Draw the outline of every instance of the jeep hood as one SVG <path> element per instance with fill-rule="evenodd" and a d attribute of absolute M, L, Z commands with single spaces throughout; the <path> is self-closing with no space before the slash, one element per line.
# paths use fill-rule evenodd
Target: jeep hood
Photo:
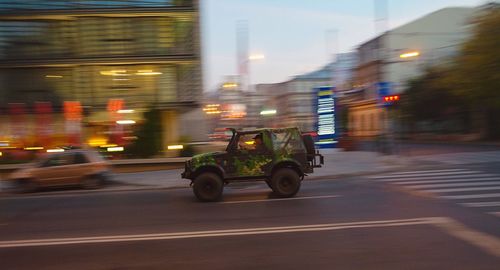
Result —
<path fill-rule="evenodd" d="M 199 154 L 192 157 L 192 160 L 200 160 L 209 158 L 213 158 L 221 156 L 227 153 L 226 151 L 217 151 L 215 152 L 211 152 Z"/>

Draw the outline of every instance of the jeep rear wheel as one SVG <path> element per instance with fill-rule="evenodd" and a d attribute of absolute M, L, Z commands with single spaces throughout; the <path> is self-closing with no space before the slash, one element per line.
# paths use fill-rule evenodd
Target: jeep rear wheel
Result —
<path fill-rule="evenodd" d="M 299 191 L 301 183 L 299 176 L 295 170 L 287 168 L 282 168 L 275 172 L 271 180 L 272 189 L 275 194 L 280 197 L 291 197 L 295 195 Z"/>
<path fill-rule="evenodd" d="M 217 201 L 221 198 L 223 190 L 223 182 L 217 174 L 213 173 L 206 172 L 201 174 L 195 178 L 193 186 L 193 191 L 195 195 L 200 201 L 209 202 Z"/>

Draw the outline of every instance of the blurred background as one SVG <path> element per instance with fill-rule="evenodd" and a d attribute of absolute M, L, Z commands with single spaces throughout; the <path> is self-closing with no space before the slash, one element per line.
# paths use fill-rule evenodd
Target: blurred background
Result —
<path fill-rule="evenodd" d="M 499 87 L 500 9 L 497 1 L 435 1 L 429 2 L 361 1 L 351 4 L 346 1 L 242 1 L 151 0 L 88 1 L 0 0 L 0 163 L 26 162 L 41 154 L 76 147 L 93 147 L 112 159 L 190 156 L 197 153 L 224 148 L 231 135 L 225 128 L 287 127 L 296 126 L 315 137 L 318 148 L 366 149 L 393 152 L 392 144 L 403 141 L 498 141 L 500 137 L 500 97 Z"/>

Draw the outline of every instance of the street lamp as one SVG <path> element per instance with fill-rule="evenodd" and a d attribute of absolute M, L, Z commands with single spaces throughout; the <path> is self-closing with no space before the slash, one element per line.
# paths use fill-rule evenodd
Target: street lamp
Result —
<path fill-rule="evenodd" d="M 278 112 L 274 109 L 269 109 L 271 110 L 262 110 L 260 113 L 260 115 L 274 115 Z"/>
<path fill-rule="evenodd" d="M 254 55 L 250 55 L 248 58 L 248 60 L 261 60 L 265 59 L 265 56 L 262 54 L 252 54 Z"/>
<path fill-rule="evenodd" d="M 399 57 L 402 58 L 407 58 L 416 57 L 420 55 L 421 54 L 417 51 L 411 51 L 413 52 L 409 52 L 401 54 L 400 55 Z"/>
<path fill-rule="evenodd" d="M 261 54 L 252 54 L 250 55 L 249 55 L 246 61 L 248 65 L 247 77 L 248 81 L 248 90 L 251 90 L 251 86 L 250 71 L 249 62 L 252 61 L 259 60 L 263 60 L 265 59 L 265 55 Z"/>

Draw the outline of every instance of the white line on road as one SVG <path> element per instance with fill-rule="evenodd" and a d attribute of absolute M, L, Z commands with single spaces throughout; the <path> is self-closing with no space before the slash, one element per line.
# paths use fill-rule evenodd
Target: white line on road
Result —
<path fill-rule="evenodd" d="M 500 257 L 500 240 L 493 236 L 471 229 L 452 219 L 444 217 L 425 217 L 421 218 L 370 221 L 320 224 L 292 226 L 268 227 L 236 229 L 222 230 L 202 231 L 167 233 L 128 235 L 102 236 L 88 237 L 65 238 L 41 239 L 0 241 L 0 248 L 29 247 L 80 244 L 125 242 L 163 240 L 196 238 L 211 237 L 236 236 L 301 232 L 327 231 L 347 229 L 366 228 L 377 228 L 401 226 L 422 225 L 431 225 L 436 226 L 445 232 L 469 243 L 497 257 Z"/>
<path fill-rule="evenodd" d="M 500 212 L 490 212 L 488 213 L 499 217 L 500 217 Z"/>
<path fill-rule="evenodd" d="M 456 195 L 444 196 L 440 196 L 441 198 L 450 199 L 468 199 L 487 198 L 493 198 L 500 197 L 500 193 L 488 193 L 486 194 L 481 194 L 463 195 Z"/>
<path fill-rule="evenodd" d="M 398 182 L 413 181 L 425 179 L 428 180 L 439 180 L 444 179 L 442 180 L 449 179 L 468 179 L 470 180 L 483 177 L 492 177 L 496 176 L 498 179 L 499 175 L 487 174 L 475 174 L 473 175 L 459 175 L 445 176 L 425 177 L 421 177 L 401 178 L 381 179 L 377 179 L 376 181 L 389 182 Z"/>
<path fill-rule="evenodd" d="M 394 182 L 391 184 L 402 185 L 425 184 L 440 183 L 462 182 L 473 182 L 478 181 L 476 182 L 487 181 L 495 181 L 500 180 L 500 177 L 487 177 L 483 178 L 461 179 L 453 179 L 435 180 L 437 179 L 431 180 L 412 181 L 408 181 Z"/>
<path fill-rule="evenodd" d="M 440 188 L 443 187 L 461 187 L 482 186 L 495 186 L 500 184 L 500 181 L 492 181 L 488 182 L 483 182 L 463 183 L 457 183 L 437 184 L 417 185 L 406 186 L 407 188 L 416 189 Z"/>
<path fill-rule="evenodd" d="M 436 223 L 434 225 L 443 230 L 447 233 L 470 244 L 472 244 L 486 252 L 497 257 L 500 257 L 500 239 L 490 235 L 472 229 L 467 227 L 463 224 L 453 219 L 445 217 L 440 218 L 435 218 Z M 441 221 L 436 220 L 441 218 Z"/>
<path fill-rule="evenodd" d="M 491 207 L 500 206 L 500 201 L 493 201 L 491 202 L 481 202 L 465 203 L 461 203 L 461 205 L 469 207 Z"/>
<path fill-rule="evenodd" d="M 495 186 L 493 187 L 481 187 L 463 188 L 457 188 L 441 189 L 425 190 L 425 191 L 433 193 L 439 193 L 458 192 L 477 191 L 483 191 L 496 190 L 500 190 L 500 186 Z"/>
<path fill-rule="evenodd" d="M 455 172 L 446 172 L 430 173 L 426 173 L 407 175 L 386 175 L 374 176 L 370 176 L 367 178 L 376 179 L 391 179 L 396 178 L 415 177 L 433 176 L 444 175 L 461 175 L 476 174 L 481 172 L 475 171 L 457 171 Z"/>
<path fill-rule="evenodd" d="M 297 200 L 316 199 L 333 198 L 341 196 L 339 195 L 327 195 L 323 196 L 319 196 L 301 197 L 286 198 L 270 199 L 248 200 L 232 201 L 218 202 L 221 204 L 232 204 L 247 203 L 266 202 L 282 201 Z"/>
<path fill-rule="evenodd" d="M 203 231 L 149 234 L 129 235 L 102 236 L 88 237 L 64 238 L 44 239 L 22 240 L 0 241 L 0 248 L 21 247 L 43 246 L 62 245 L 76 244 L 99 243 L 135 241 L 158 240 L 180 239 L 191 238 L 226 236 L 264 234 L 298 232 L 346 229 L 353 228 L 381 227 L 426 224 L 432 224 L 432 218 L 416 218 L 412 219 L 388 220 L 359 222 L 337 223 L 291 226 L 251 228 L 223 230 Z"/>
<path fill-rule="evenodd" d="M 412 174 L 429 173 L 446 172 L 467 171 L 465 170 L 467 169 L 443 169 L 439 170 L 428 170 L 412 171 L 398 172 L 390 173 L 387 175 L 403 175 Z"/>

